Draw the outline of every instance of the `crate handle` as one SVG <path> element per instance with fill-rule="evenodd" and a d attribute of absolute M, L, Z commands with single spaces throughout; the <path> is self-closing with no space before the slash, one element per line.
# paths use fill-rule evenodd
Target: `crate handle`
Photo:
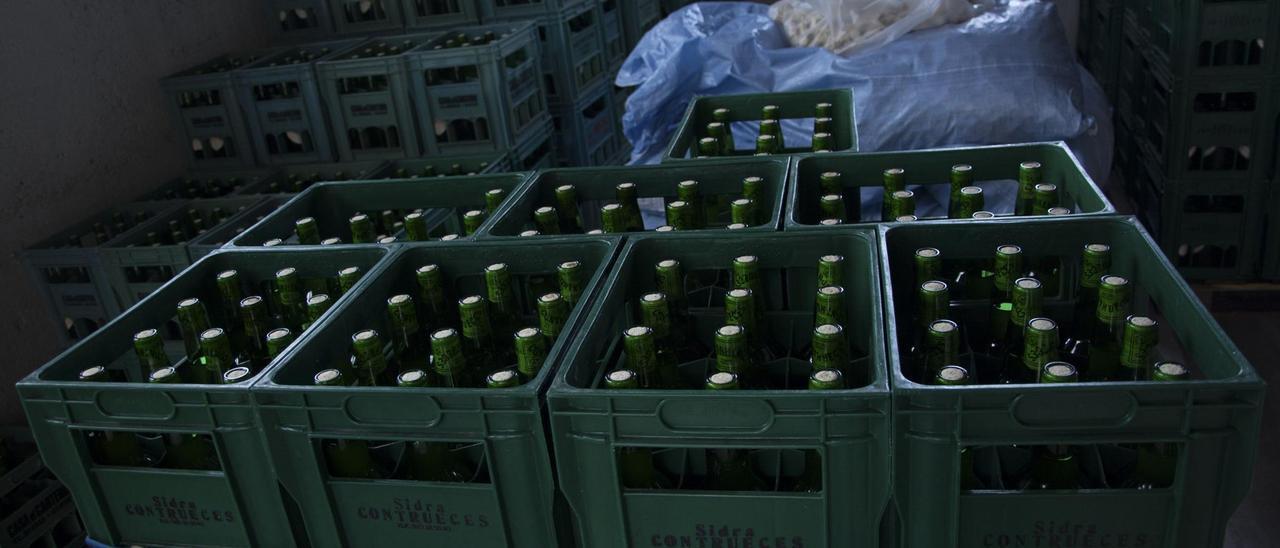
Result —
<path fill-rule="evenodd" d="M 775 417 L 774 409 L 769 403 L 761 399 L 705 397 L 687 397 L 683 399 L 665 399 L 660 402 L 656 410 L 659 421 L 671 432 L 730 432 L 735 433 L 767 431 L 773 424 Z"/>
<path fill-rule="evenodd" d="M 381 392 L 377 394 L 363 395 L 351 395 L 344 399 L 342 409 L 347 418 L 353 423 L 367 425 L 391 425 L 398 426 L 411 425 L 417 428 L 430 428 L 435 426 L 441 421 L 441 406 L 435 397 L 423 395 L 395 395 Z"/>
<path fill-rule="evenodd" d="M 1138 410 L 1138 400 L 1131 391 L 1073 391 L 1036 391 L 1020 394 L 1012 402 L 1009 409 L 1011 417 L 1015 422 L 1026 428 L 1085 429 L 1120 427 L 1130 423 Z"/>
<path fill-rule="evenodd" d="M 103 417 L 130 419 L 171 420 L 177 417 L 177 406 L 175 401 L 167 391 L 144 391 L 138 390 L 120 391 L 104 390 L 99 392 L 94 396 L 93 405 Z"/>

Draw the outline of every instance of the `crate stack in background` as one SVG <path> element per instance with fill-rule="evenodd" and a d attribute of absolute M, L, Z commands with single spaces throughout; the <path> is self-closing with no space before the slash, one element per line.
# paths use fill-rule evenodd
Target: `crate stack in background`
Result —
<path fill-rule="evenodd" d="M 1212 2 L 1203 0 L 1180 2 L 1092 1 L 1082 9 L 1080 52 L 1086 65 L 1108 91 L 1115 107 L 1116 165 L 1136 211 L 1183 274 L 1196 279 L 1276 279 L 1280 272 L 1278 248 L 1280 202 L 1275 187 L 1280 126 L 1280 61 L 1275 46 L 1280 37 L 1280 6 L 1266 1 Z"/>
<path fill-rule="evenodd" d="M 39 548 L 72 548 L 84 545 L 85 535 L 68 490 L 45 468 L 29 431 L 15 428 L 0 429 L 0 545 Z"/>

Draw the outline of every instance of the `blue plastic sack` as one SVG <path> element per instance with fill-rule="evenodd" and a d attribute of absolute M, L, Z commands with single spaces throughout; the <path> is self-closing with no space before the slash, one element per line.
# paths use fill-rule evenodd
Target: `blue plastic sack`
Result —
<path fill-rule="evenodd" d="M 633 145 L 632 164 L 659 162 L 690 100 L 696 95 L 717 95 L 813 89 L 853 88 L 860 151 L 903 150 L 955 146 L 1063 140 L 1099 151 L 1100 160 L 1087 162 L 1096 180 L 1109 170 L 1110 128 L 1105 99 L 1093 78 L 1082 77 L 1053 4 L 1034 1 L 1012 0 L 964 23 L 910 33 L 885 46 L 844 58 L 819 48 L 791 48 L 779 27 L 766 14 L 766 5 L 734 2 L 698 2 L 673 13 L 648 32 L 624 62 L 615 84 L 636 89 L 627 102 L 623 122 L 625 135 Z M 799 127 L 784 128 L 788 142 L 808 141 Z M 1086 102 L 1095 112 L 1086 113 Z"/>

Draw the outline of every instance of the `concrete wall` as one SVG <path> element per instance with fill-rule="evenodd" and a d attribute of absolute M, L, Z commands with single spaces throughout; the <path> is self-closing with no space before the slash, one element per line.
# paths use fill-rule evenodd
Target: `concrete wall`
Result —
<path fill-rule="evenodd" d="M 225 52 L 266 46 L 268 38 L 261 0 L 139 0 L 117 1 L 49 0 L 14 0 L 6 2 L 0 22 L 0 424 L 25 423 L 13 383 L 60 351 L 55 324 L 19 262 L 17 251 L 113 204 L 121 203 L 183 172 L 186 164 L 180 136 L 172 122 L 158 83 L 161 78 Z"/>

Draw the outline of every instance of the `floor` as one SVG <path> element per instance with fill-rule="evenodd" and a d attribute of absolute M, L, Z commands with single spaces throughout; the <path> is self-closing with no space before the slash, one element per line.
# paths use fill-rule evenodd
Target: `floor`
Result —
<path fill-rule="evenodd" d="M 1263 410 L 1262 430 L 1253 477 L 1252 489 L 1229 522 L 1225 546 L 1246 548 L 1280 546 L 1280 359 L 1280 310 L 1247 312 L 1214 312 L 1215 317 L 1268 384 L 1266 400 Z"/>

